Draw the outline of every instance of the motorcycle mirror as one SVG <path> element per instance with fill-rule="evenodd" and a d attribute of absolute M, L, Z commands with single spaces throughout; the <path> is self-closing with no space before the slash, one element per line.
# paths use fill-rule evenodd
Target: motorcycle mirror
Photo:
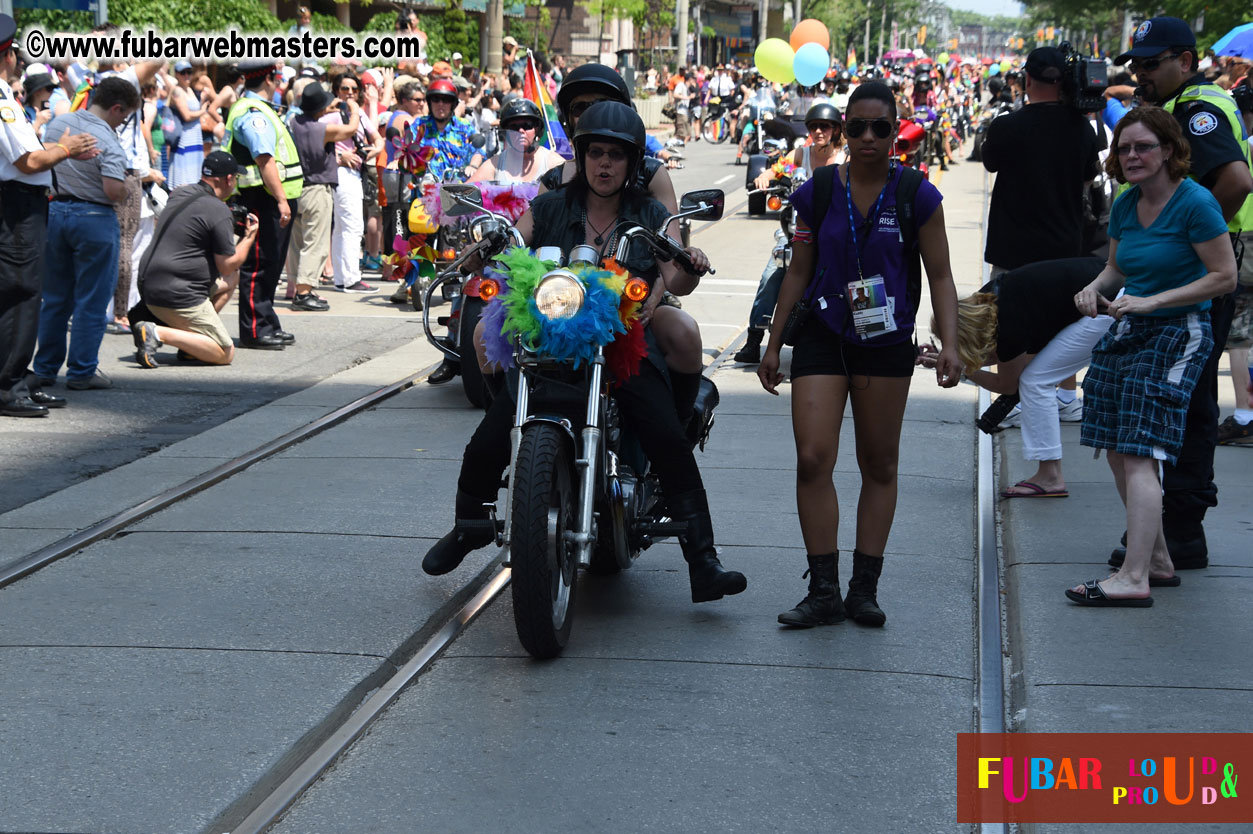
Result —
<path fill-rule="evenodd" d="M 482 195 L 478 188 L 472 185 L 460 184 L 445 184 L 440 188 L 441 209 L 443 214 L 449 216 L 457 216 L 475 213 L 482 205 Z"/>
<path fill-rule="evenodd" d="M 699 220 L 716 221 L 722 218 L 725 205 L 725 193 L 720 189 L 705 189 L 686 193 L 682 197 L 680 203 L 680 212 L 685 213 L 692 210 L 699 209 L 701 210 L 688 216 Z"/>
<path fill-rule="evenodd" d="M 475 133 L 471 135 L 470 140 L 471 145 L 476 148 L 481 148 L 485 146 L 486 142 L 486 138 L 484 134 L 480 133 Z"/>

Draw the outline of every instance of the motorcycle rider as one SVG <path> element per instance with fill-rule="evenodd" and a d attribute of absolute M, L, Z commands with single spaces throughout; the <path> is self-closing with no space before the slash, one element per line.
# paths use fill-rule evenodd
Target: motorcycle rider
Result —
<path fill-rule="evenodd" d="M 564 163 L 564 159 L 557 153 L 540 144 L 545 134 L 545 121 L 539 107 L 527 98 L 515 97 L 505 102 L 500 114 L 500 127 L 503 140 L 499 151 L 479 167 L 469 178 L 468 182 L 531 182 L 537 180 L 547 171 Z"/>
<path fill-rule="evenodd" d="M 664 279 L 656 282 L 644 306 L 642 319 L 651 323 L 670 370 L 679 415 L 690 415 L 697 398 L 703 362 L 703 346 L 699 327 L 691 316 L 677 307 L 663 303 L 667 287 Z M 579 121 L 585 110 L 600 101 L 614 100 L 632 108 L 631 90 L 618 72 L 603 64 L 587 63 L 569 72 L 557 94 L 557 103 L 568 136 L 577 133 Z M 647 156 L 637 170 L 636 178 L 641 189 L 664 206 L 671 216 L 679 211 L 672 180 L 662 159 Z M 541 191 L 554 191 L 582 175 L 574 159 L 540 177 Z M 667 231 L 675 240 L 680 239 L 679 223 L 673 222 Z"/>
<path fill-rule="evenodd" d="M 1113 59 L 1116 65 L 1131 63 L 1141 99 L 1170 111 L 1179 123 L 1191 149 L 1191 177 L 1210 190 L 1219 203 L 1232 235 L 1253 227 L 1253 177 L 1250 173 L 1249 148 L 1237 106 L 1229 94 L 1197 71 L 1198 53 L 1194 33 L 1183 19 L 1162 16 L 1144 21 L 1134 32 L 1131 49 Z M 1167 548 L 1176 569 L 1208 567 L 1208 549 L 1202 522 L 1208 508 L 1218 504 L 1213 468 L 1219 412 L 1217 372 L 1234 314 L 1234 293 L 1213 299 L 1210 313 L 1215 345 L 1189 401 L 1183 445 L 1175 465 L 1164 464 L 1163 527 Z M 1113 551 L 1109 563 L 1119 567 L 1126 555 L 1124 546 Z"/>
<path fill-rule="evenodd" d="M 808 176 L 819 167 L 837 163 L 840 149 L 843 145 L 841 115 L 834 105 L 824 102 L 812 106 L 806 114 L 805 122 L 810 141 L 793 151 L 791 162 Z M 777 300 L 780 285 L 785 273 L 785 266 L 775 266 L 773 256 L 763 272 L 751 309 L 746 343 L 733 358 L 737 363 L 756 364 L 760 359 L 760 347 Z M 765 189 L 776 175 L 773 169 L 766 169 L 754 182 L 755 188 Z"/>
<path fill-rule="evenodd" d="M 591 243 L 603 251 L 612 251 L 617 223 L 624 220 L 655 230 L 669 215 L 666 208 L 639 190 L 635 175 L 644 158 L 644 124 L 629 106 L 618 102 L 599 102 L 583 113 L 573 141 L 580 176 L 563 189 L 539 195 L 517 225 L 528 247 L 557 246 L 568 253 L 576 244 Z M 615 396 L 624 424 L 637 436 L 665 491 L 667 512 L 674 520 L 688 522 L 688 532 L 678 537 L 687 562 L 693 602 L 711 601 L 744 591 L 747 583 L 742 573 L 724 570 L 717 557 L 707 499 L 692 448 L 667 389 L 662 360 L 654 348 L 641 364 L 640 371 L 616 389 Z M 456 518 L 462 520 L 487 518 L 483 504 L 493 502 L 510 456 L 509 434 L 515 405 L 509 397 L 496 397 L 465 450 L 456 496 Z M 645 245 L 631 250 L 622 264 L 632 273 L 651 282 L 661 273 L 673 289 L 684 294 L 695 288 L 709 261 L 699 249 L 687 248 L 696 273 L 683 272 L 674 262 L 659 264 Z M 423 562 L 423 571 L 437 576 L 455 569 L 469 552 L 492 542 L 492 534 L 456 526 L 429 550 Z"/>
<path fill-rule="evenodd" d="M 460 102 L 456 87 L 450 79 L 440 77 L 433 80 L 427 88 L 426 97 L 429 114 L 411 122 L 406 131 L 411 141 L 416 139 L 422 148 L 433 148 L 434 154 L 427 163 L 426 173 L 440 182 L 448 171 L 455 171 L 462 175 L 478 167 L 481 158 L 471 140 L 475 130 L 468 120 L 456 117 L 453 112 Z M 458 362 L 445 358 L 442 364 L 427 378 L 431 385 L 443 384 L 454 378 L 459 372 Z M 402 285 L 397 291 L 397 295 L 404 292 L 406 288 Z"/>

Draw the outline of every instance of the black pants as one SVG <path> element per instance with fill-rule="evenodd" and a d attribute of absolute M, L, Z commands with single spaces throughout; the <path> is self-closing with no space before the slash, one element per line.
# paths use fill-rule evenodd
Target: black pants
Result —
<path fill-rule="evenodd" d="M 238 198 L 259 220 L 258 235 L 240 270 L 239 289 L 239 319 L 241 339 L 253 339 L 274 335 L 282 328 L 273 305 L 281 273 L 285 264 L 292 225 L 280 226 L 278 203 L 262 186 L 239 190 Z M 289 201 L 293 216 L 296 210 L 295 201 Z"/>
<path fill-rule="evenodd" d="M 1214 482 L 1213 460 L 1217 443 L 1218 407 L 1218 369 L 1233 319 L 1235 302 L 1233 293 L 1213 299 L 1210 312 L 1214 339 L 1214 347 L 1192 394 L 1186 416 L 1184 440 L 1176 464 L 1164 464 L 1163 524 L 1165 533 L 1173 539 L 1191 539 L 1200 534 L 1200 526 L 1208 509 L 1217 505 L 1217 488 Z"/>
<path fill-rule="evenodd" d="M 646 359 L 641 364 L 641 372 L 615 391 L 624 426 L 636 436 L 659 479 L 664 493 L 673 496 L 704 488 L 691 446 L 686 437 L 675 408 L 673 395 L 659 369 Z M 458 485 L 461 491 L 485 501 L 494 500 L 504 471 L 509 464 L 510 444 L 509 436 L 516 408 L 514 400 L 503 394 L 496 397 L 465 449 Z"/>
<path fill-rule="evenodd" d="M 37 340 L 48 208 L 46 189 L 11 181 L 0 183 L 0 401 L 8 403 L 30 394 L 27 377 Z"/>

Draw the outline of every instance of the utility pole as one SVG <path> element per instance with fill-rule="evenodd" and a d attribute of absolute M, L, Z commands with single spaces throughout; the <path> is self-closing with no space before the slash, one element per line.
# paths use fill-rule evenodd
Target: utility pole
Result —
<path fill-rule="evenodd" d="M 502 71 L 503 12 L 503 0 L 488 0 L 487 11 L 485 18 L 487 34 L 486 48 L 487 52 L 485 65 L 487 72 L 497 74 Z"/>
<path fill-rule="evenodd" d="M 689 9 L 689 0 L 676 0 L 676 31 L 677 48 L 676 65 L 681 68 L 687 66 L 687 44 Z"/>
<path fill-rule="evenodd" d="M 882 8 L 878 44 L 878 50 L 877 59 L 881 59 L 884 53 L 884 43 L 886 24 L 886 13 L 887 1 L 883 0 L 883 4 Z"/>
<path fill-rule="evenodd" d="M 758 5 L 758 45 L 767 39 L 768 0 L 759 0 Z"/>
<path fill-rule="evenodd" d="M 870 46 L 870 28 L 871 0 L 867 0 L 866 7 L 866 18 L 862 61 L 869 64 Z"/>

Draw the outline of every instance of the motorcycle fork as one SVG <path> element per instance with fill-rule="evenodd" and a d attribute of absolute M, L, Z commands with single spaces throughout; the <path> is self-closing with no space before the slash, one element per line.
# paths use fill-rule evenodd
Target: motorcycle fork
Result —
<path fill-rule="evenodd" d="M 601 391 L 605 361 L 603 349 L 601 347 L 592 363 L 585 424 L 582 433 L 582 456 L 574 462 L 579 472 L 579 509 L 578 526 L 571 536 L 576 546 L 579 566 L 586 567 L 590 565 L 590 557 L 595 540 L 594 523 L 594 509 L 597 463 L 600 454 L 602 431 L 600 424 L 601 412 Z"/>
<path fill-rule="evenodd" d="M 516 485 L 515 477 L 517 460 L 524 427 L 528 419 L 530 384 L 526 372 L 521 371 L 519 377 L 514 425 L 510 433 L 510 464 L 508 484 L 506 492 L 503 534 L 504 563 L 507 567 L 511 562 L 512 507 Z"/>

